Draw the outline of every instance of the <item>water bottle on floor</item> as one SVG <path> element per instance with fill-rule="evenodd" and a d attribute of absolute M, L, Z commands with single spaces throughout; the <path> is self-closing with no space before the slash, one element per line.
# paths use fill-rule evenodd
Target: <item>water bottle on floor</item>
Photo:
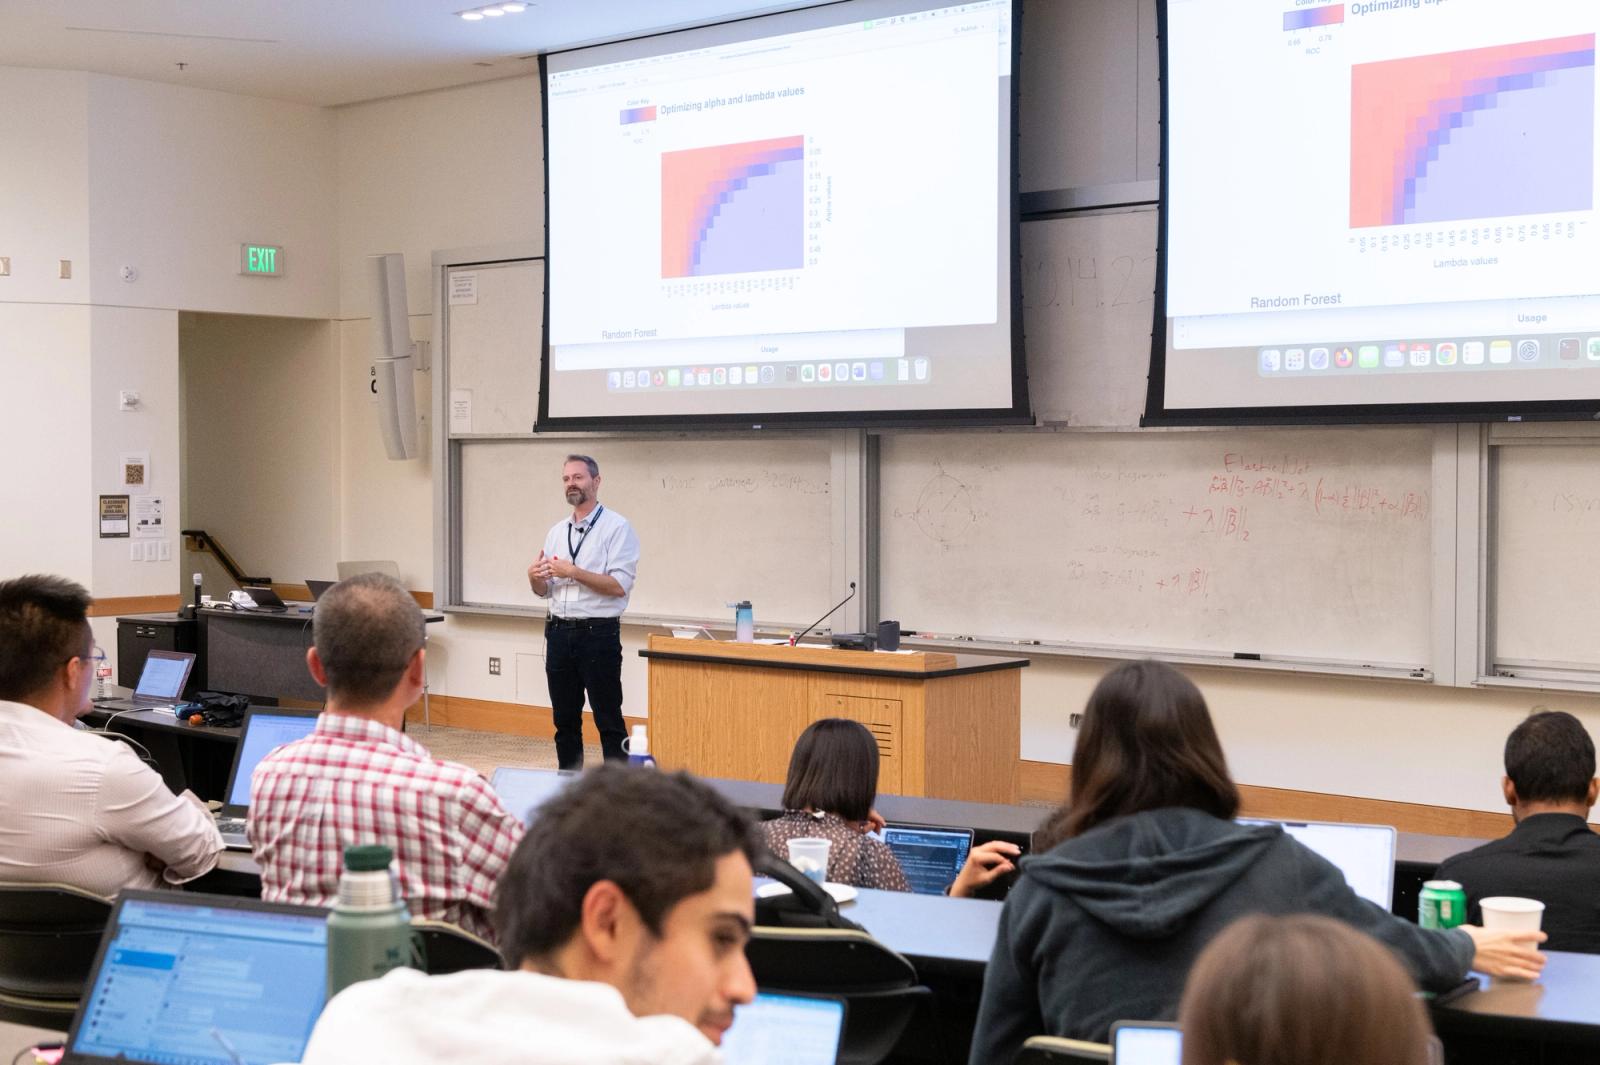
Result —
<path fill-rule="evenodd" d="M 348 846 L 344 854 L 344 871 L 340 879 L 338 899 L 327 921 L 327 994 L 329 998 L 352 983 L 381 976 L 395 968 L 412 964 L 412 935 L 409 910 L 400 895 L 391 867 L 394 852 L 385 845 Z"/>
<path fill-rule="evenodd" d="M 631 735 L 623 742 L 623 748 L 628 756 L 630 766 L 656 768 L 656 762 L 650 754 L 647 730 L 647 726 L 641 724 L 632 726 Z"/>

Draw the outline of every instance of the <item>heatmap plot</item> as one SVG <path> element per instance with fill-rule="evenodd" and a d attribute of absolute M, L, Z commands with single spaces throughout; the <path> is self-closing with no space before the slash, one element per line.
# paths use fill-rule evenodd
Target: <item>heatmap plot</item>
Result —
<path fill-rule="evenodd" d="M 804 139 L 800 135 L 662 153 L 661 160 L 661 277 L 678 278 L 801 268 L 804 252 Z"/>

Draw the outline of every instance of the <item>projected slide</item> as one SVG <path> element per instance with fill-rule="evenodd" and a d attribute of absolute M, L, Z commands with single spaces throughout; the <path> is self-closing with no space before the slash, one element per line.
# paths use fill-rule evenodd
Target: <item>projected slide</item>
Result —
<path fill-rule="evenodd" d="M 1594 206 L 1595 36 L 1578 36 L 1356 65 L 1352 71 L 1351 171 L 1351 226 L 1362 227 L 1453 221 L 1588 210 Z"/>
<path fill-rule="evenodd" d="M 803 262 L 804 138 L 796 136 L 665 153 L 661 156 L 662 278 L 671 278 L 797 269 Z"/>
<path fill-rule="evenodd" d="M 1597 203 L 1595 50 L 1600 4 L 1585 0 L 1508 4 L 1494 0 L 1369 0 L 1285 5 L 1284 0 L 1163 0 L 1166 26 L 1165 280 L 1156 421 L 1166 412 L 1445 404 L 1600 403 L 1600 309 L 1600 220 Z"/>
<path fill-rule="evenodd" d="M 900 0 L 861 0 L 548 57 L 546 74 L 549 245 L 548 383 L 543 418 L 668 416 L 695 413 L 1008 409 L 1013 407 L 1012 169 L 1010 0 L 917 8 Z"/>

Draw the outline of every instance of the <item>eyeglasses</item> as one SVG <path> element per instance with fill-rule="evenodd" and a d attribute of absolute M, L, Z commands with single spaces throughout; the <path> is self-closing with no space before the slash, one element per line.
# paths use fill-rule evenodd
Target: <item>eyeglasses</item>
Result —
<path fill-rule="evenodd" d="M 97 644 L 92 646 L 92 653 L 88 655 L 73 655 L 68 657 L 64 662 L 69 662 L 75 659 L 80 659 L 88 661 L 93 661 L 97 667 L 102 666 L 106 663 L 108 657 L 105 651 Z"/>

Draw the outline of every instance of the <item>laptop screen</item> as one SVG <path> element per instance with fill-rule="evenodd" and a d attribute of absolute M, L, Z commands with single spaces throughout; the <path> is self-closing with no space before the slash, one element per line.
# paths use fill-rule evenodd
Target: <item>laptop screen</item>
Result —
<path fill-rule="evenodd" d="M 1338 867 L 1344 875 L 1346 882 L 1358 895 L 1388 910 L 1392 904 L 1396 833 L 1391 826 L 1332 823 L 1307 823 L 1258 819 L 1240 819 L 1241 823 L 1264 824 L 1280 823 L 1285 832 Z"/>
<path fill-rule="evenodd" d="M 151 650 L 147 656 L 136 689 L 136 699 L 178 700 L 195 657 L 191 653 Z"/>
<path fill-rule="evenodd" d="M 906 827 L 892 825 L 884 829 L 883 835 L 905 873 L 913 893 L 942 895 L 959 873 L 966 861 L 973 839 L 973 831 Z"/>
<path fill-rule="evenodd" d="M 114 912 L 68 1042 L 67 1060 L 94 1062 L 112 1060 L 159 1065 L 231 1065 L 236 1060 L 252 1065 L 299 1061 L 326 996 L 326 914 L 321 911 L 202 896 L 157 900 L 144 891 L 125 895 Z"/>
<path fill-rule="evenodd" d="M 526 826 L 531 824 L 533 810 L 561 790 L 576 774 L 555 771 L 513 767 L 499 767 L 491 775 L 491 786 L 507 811 L 514 815 Z"/>
<path fill-rule="evenodd" d="M 734 1024 L 724 1035 L 722 1054 L 725 1065 L 835 1065 L 841 1041 L 845 1014 L 845 1003 L 840 999 L 765 993 L 758 993 L 751 1003 L 736 1008 Z"/>
<path fill-rule="evenodd" d="M 1143 1024 L 1136 1022 L 1120 1022 L 1113 1027 L 1111 1065 L 1180 1065 L 1182 1043 L 1180 1030 L 1172 1025 L 1160 1024 Z"/>
<path fill-rule="evenodd" d="M 240 739 L 226 802 L 227 807 L 249 808 L 253 771 L 262 758 L 278 747 L 308 735 L 314 730 L 317 720 L 317 712 L 274 712 L 270 710 L 252 709 L 246 719 Z"/>

